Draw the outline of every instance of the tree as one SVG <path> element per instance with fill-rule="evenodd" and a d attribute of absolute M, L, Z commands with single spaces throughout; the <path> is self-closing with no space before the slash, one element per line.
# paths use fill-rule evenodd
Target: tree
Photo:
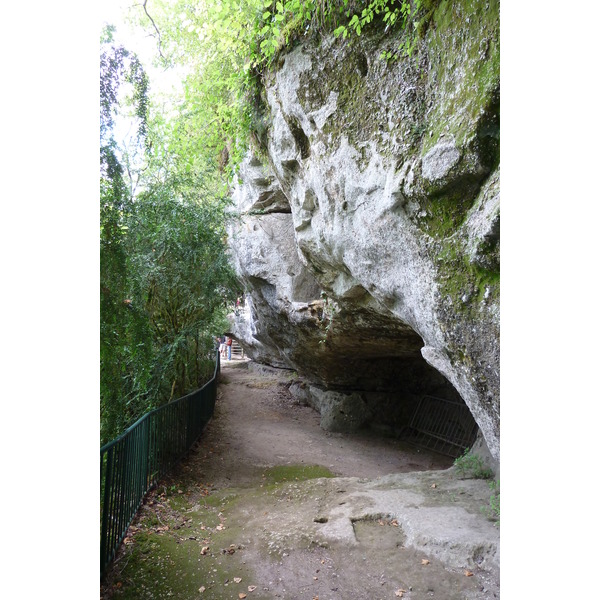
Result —
<path fill-rule="evenodd" d="M 113 130 L 120 105 L 120 94 L 124 84 L 129 83 L 134 87 L 134 110 L 142 124 L 138 130 L 140 139 L 146 131 L 148 82 L 139 60 L 122 46 L 113 44 L 114 27 L 107 27 L 103 33 L 100 60 L 100 334 L 101 437 L 104 441 L 125 428 L 135 413 L 128 408 L 131 396 L 140 385 L 139 366 L 150 352 L 143 318 L 132 318 L 127 305 L 129 280 L 127 246 L 127 229 L 125 223 L 133 207 Z"/>
<path fill-rule="evenodd" d="M 224 247 L 225 223 L 223 211 L 227 198 L 204 197 L 200 202 L 196 200 L 197 194 L 204 187 L 202 175 L 173 173 L 165 180 L 152 185 L 137 198 L 136 209 L 129 222 L 129 234 L 131 270 L 135 275 L 135 289 L 131 292 L 132 308 L 144 311 L 151 329 L 155 352 L 152 368 L 152 384 L 148 389 L 157 399 L 178 397 L 202 384 L 212 372 L 213 336 L 225 327 L 225 309 L 232 300 L 237 284 Z"/>
<path fill-rule="evenodd" d="M 101 442 L 105 443 L 116 436 L 148 410 L 201 386 L 213 372 L 212 335 L 223 330 L 227 303 L 233 300 L 236 281 L 227 259 L 225 247 L 225 208 L 227 201 L 217 168 L 180 139 L 186 115 L 167 119 L 153 108 L 149 98 L 149 81 L 136 55 L 112 42 L 112 30 L 107 28 L 101 50 L 100 73 L 100 201 L 100 248 L 101 426 Z M 125 148 L 114 140 L 115 121 L 123 114 L 135 119 L 138 135 L 133 148 Z M 131 161 L 132 153 L 139 150 L 144 160 Z"/>

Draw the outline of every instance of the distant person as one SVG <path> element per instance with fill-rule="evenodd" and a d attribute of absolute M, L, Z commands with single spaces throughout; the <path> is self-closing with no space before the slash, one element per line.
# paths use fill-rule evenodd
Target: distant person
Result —
<path fill-rule="evenodd" d="M 227 360 L 230 361 L 231 359 L 232 343 L 232 339 L 231 337 L 227 337 L 226 339 L 227 353 Z"/>
<path fill-rule="evenodd" d="M 220 339 L 220 353 L 222 358 L 225 358 L 226 354 L 226 347 L 225 340 L 226 342 L 226 338 L 223 334 Z"/>

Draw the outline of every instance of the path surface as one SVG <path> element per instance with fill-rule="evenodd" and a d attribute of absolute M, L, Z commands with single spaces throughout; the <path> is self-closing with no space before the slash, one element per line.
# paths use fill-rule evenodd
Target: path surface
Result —
<path fill-rule="evenodd" d="M 297 464 L 323 465 L 339 476 L 373 478 L 393 473 L 446 468 L 452 465 L 452 460 L 439 455 L 417 451 L 407 445 L 373 432 L 346 434 L 325 432 L 319 427 L 320 415 L 311 408 L 295 403 L 288 391 L 286 375 L 269 377 L 248 369 L 248 361 L 224 361 L 220 381 L 220 401 L 216 404 L 215 414 L 205 433 L 203 446 L 210 446 L 213 452 L 203 468 L 206 474 L 218 487 L 248 484 L 255 480 L 256 474 L 266 467 Z"/>
<path fill-rule="evenodd" d="M 223 363 L 215 412 L 200 441 L 170 479 L 154 492 L 134 523 L 102 591 L 102 598 L 259 599 L 275 598 L 320 600 L 333 599 L 373 600 L 384 598 L 475 600 L 499 598 L 498 567 L 498 528 L 481 513 L 490 496 L 486 481 L 457 479 L 448 458 L 415 449 L 374 433 L 346 434 L 328 433 L 319 428 L 319 416 L 313 409 L 295 403 L 288 391 L 286 376 L 266 375 L 249 370 L 247 360 Z"/>

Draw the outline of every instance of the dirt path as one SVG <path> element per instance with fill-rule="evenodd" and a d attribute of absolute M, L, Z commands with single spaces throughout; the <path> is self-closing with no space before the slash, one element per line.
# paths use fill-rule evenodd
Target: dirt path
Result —
<path fill-rule="evenodd" d="M 287 390 L 286 375 L 269 377 L 249 370 L 247 362 L 233 361 L 223 365 L 220 382 L 221 402 L 217 403 L 214 417 L 205 432 L 204 443 L 212 448 L 212 454 L 203 467 L 207 477 L 219 487 L 230 485 L 244 485 L 255 481 L 257 473 L 268 467 L 302 464 L 324 466 L 337 476 L 372 478 L 394 473 L 451 467 L 451 460 L 439 455 L 422 453 L 393 439 L 385 438 L 373 432 L 350 434 L 328 433 L 319 428 L 320 415 L 311 408 L 295 403 Z"/>
<path fill-rule="evenodd" d="M 340 434 L 324 432 L 319 426 L 319 415 L 310 408 L 296 404 L 288 392 L 286 376 L 266 376 L 250 370 L 245 360 L 223 364 L 215 413 L 198 444 L 169 480 L 152 494 L 135 521 L 103 589 L 101 598 L 256 599 L 337 599 L 372 600 L 387 598 L 477 600 L 499 597 L 498 570 L 498 528 L 484 516 L 481 509 L 490 497 L 486 482 L 457 479 L 448 458 L 420 451 L 374 433 Z"/>

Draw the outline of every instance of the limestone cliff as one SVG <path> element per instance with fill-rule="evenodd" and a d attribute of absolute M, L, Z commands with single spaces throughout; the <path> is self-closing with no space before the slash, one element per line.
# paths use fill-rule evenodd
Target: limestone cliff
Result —
<path fill-rule="evenodd" d="M 307 382 L 303 392 L 324 414 L 336 407 L 351 429 L 367 422 L 404 424 L 418 397 L 423 393 L 462 397 L 475 419 L 494 458 L 499 455 L 499 3 L 491 0 L 455 0 L 429 3 L 431 10 L 421 23 L 419 45 L 411 57 L 385 63 L 381 52 L 398 46 L 404 34 L 374 29 L 349 42 L 328 35 L 310 37 L 282 56 L 277 67 L 263 79 L 268 110 L 265 135 L 266 157 L 249 156 L 241 167 L 233 201 L 240 218 L 230 232 L 230 244 L 238 272 L 247 290 L 247 309 L 235 321 L 232 332 L 257 362 L 295 369 Z"/>

